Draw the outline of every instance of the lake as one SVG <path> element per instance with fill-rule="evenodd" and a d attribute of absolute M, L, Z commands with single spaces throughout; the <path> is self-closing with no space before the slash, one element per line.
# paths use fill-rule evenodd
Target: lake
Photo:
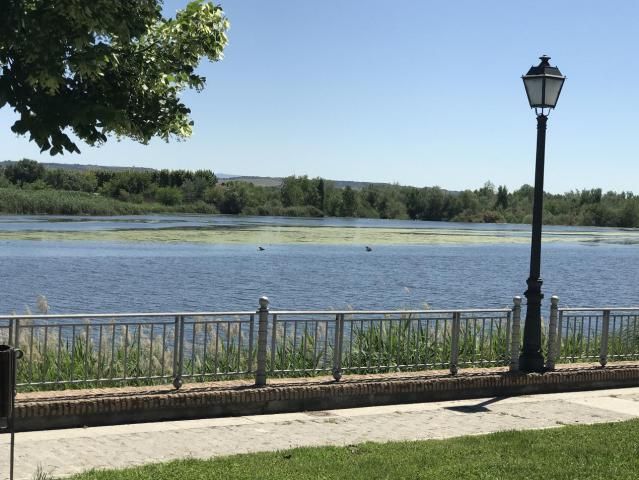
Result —
<path fill-rule="evenodd" d="M 219 310 L 253 310 L 260 295 L 267 295 L 276 309 L 377 309 L 495 307 L 510 306 L 514 295 L 522 295 L 528 273 L 530 226 L 356 219 L 294 219 L 290 218 L 187 215 L 177 216 L 106 217 L 0 216 L 0 314 L 35 312 L 38 294 L 46 297 L 50 313 L 127 312 Z M 639 230 L 584 227 L 545 227 L 542 254 L 546 311 L 551 294 L 560 295 L 562 306 L 635 306 L 639 303 L 636 273 L 639 269 Z"/>

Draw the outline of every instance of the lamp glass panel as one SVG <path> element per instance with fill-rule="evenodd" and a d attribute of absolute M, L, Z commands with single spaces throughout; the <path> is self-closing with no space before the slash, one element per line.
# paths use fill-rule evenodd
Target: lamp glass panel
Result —
<path fill-rule="evenodd" d="M 545 94 L 544 105 L 554 108 L 557 103 L 559 95 L 564 79 L 560 78 L 547 77 L 545 81 L 546 81 Z"/>
<path fill-rule="evenodd" d="M 524 77 L 524 82 L 529 102 L 531 107 L 538 106 L 542 105 L 542 95 L 543 79 L 540 77 L 536 77 L 528 78 Z"/>

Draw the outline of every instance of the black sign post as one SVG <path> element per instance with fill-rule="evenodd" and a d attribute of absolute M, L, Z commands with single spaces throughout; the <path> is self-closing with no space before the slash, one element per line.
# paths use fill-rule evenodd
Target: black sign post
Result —
<path fill-rule="evenodd" d="M 15 428 L 15 413 L 14 409 L 15 405 L 16 387 L 16 369 L 17 359 L 21 358 L 22 354 L 20 350 L 8 345 L 0 345 L 0 428 L 9 430 L 11 436 L 10 443 L 10 466 L 9 479 L 13 480 L 14 460 Z"/>

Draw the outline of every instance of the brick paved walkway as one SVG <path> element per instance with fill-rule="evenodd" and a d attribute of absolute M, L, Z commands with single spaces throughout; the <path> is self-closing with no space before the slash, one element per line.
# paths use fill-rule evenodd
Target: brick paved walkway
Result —
<path fill-rule="evenodd" d="M 625 420 L 639 416 L 639 388 L 515 397 L 506 399 L 485 399 L 334 410 L 330 411 L 212 419 L 20 433 L 16 434 L 16 480 L 30 479 L 38 466 L 54 476 L 64 476 L 92 468 L 117 468 L 186 457 L 205 458 L 221 455 L 319 445 L 345 445 L 368 441 L 410 440 L 442 438 L 515 429 L 537 429 L 572 424 L 587 424 Z M 7 478 L 9 437 L 3 434 L 0 438 L 0 478 Z"/>

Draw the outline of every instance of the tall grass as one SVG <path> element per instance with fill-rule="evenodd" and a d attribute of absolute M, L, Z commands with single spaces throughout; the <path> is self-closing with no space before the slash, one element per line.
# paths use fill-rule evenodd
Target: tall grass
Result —
<path fill-rule="evenodd" d="M 202 202 L 172 206 L 151 202 L 134 203 L 122 201 L 100 195 L 74 191 L 54 190 L 50 189 L 40 190 L 25 190 L 17 188 L 0 188 L 0 213 L 7 214 L 50 214 L 73 215 L 133 215 L 153 213 L 219 213 L 215 207 Z"/>

